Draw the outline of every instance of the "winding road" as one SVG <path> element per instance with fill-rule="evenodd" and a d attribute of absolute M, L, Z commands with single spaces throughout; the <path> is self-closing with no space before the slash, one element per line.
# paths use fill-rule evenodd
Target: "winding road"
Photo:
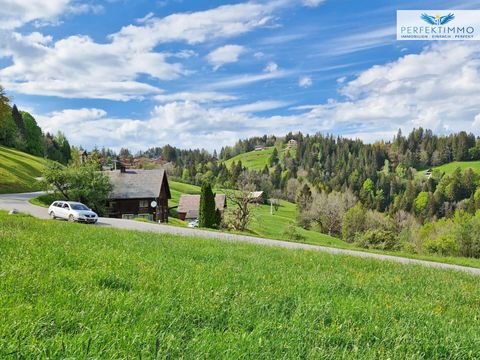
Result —
<path fill-rule="evenodd" d="M 122 229 L 151 232 L 184 236 L 191 236 L 235 242 L 244 242 L 258 245 L 280 247 L 290 249 L 299 249 L 316 251 L 320 251 L 332 254 L 338 254 L 400 263 L 418 265 L 435 268 L 460 271 L 475 275 L 480 275 L 480 268 L 476 268 L 407 258 L 396 256 L 378 254 L 352 250 L 341 249 L 322 246 L 268 239 L 242 235 L 233 234 L 197 229 L 184 228 L 166 225 L 160 225 L 129 220 L 108 218 L 100 218 L 96 226 L 107 226 Z M 15 209 L 21 212 L 30 214 L 35 217 L 43 219 L 48 219 L 47 209 L 33 205 L 28 201 L 33 198 L 42 195 L 42 193 L 22 193 L 20 194 L 6 194 L 0 195 L 0 209 L 9 211 Z"/>

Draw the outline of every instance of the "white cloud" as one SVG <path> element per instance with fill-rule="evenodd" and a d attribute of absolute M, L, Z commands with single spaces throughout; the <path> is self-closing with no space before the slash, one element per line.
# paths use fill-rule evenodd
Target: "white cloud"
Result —
<path fill-rule="evenodd" d="M 229 108 L 230 111 L 242 113 L 251 113 L 267 111 L 285 107 L 289 105 L 289 102 L 281 101 L 275 101 L 269 100 L 271 101 L 258 101 L 253 103 L 235 106 Z"/>
<path fill-rule="evenodd" d="M 290 71 L 282 70 L 277 70 L 272 72 L 266 72 L 259 74 L 248 74 L 233 76 L 220 80 L 209 85 L 210 88 L 215 89 L 232 88 L 247 85 L 258 82 L 264 81 L 271 80 L 284 77 L 290 75 L 291 73 Z"/>
<path fill-rule="evenodd" d="M 0 77 L 4 86 L 14 91 L 32 95 L 48 95 L 69 98 L 93 98 L 117 100 L 141 99 L 152 94 L 159 94 L 161 90 L 142 79 L 146 75 L 149 79 L 164 80 L 172 80 L 191 73 L 179 63 L 172 62 L 171 58 L 182 59 L 197 55 L 193 50 L 184 50 L 175 54 L 158 52 L 156 49 L 159 44 L 170 42 L 184 42 L 190 44 L 196 44 L 218 38 L 227 38 L 239 35 L 270 24 L 273 20 L 273 12 L 279 8 L 287 5 L 286 0 L 277 0 L 264 3 L 250 2 L 232 5 L 225 5 L 206 11 L 173 14 L 160 19 L 150 14 L 139 20 L 140 25 L 131 25 L 124 27 L 118 32 L 110 35 L 107 42 L 97 42 L 87 36 L 75 35 L 53 42 L 51 37 L 47 37 L 37 33 L 27 36 L 16 33 L 0 32 L 0 57 L 10 57 L 12 64 L 0 70 Z M 0 0 L 1 11 L 0 24 L 12 28 L 33 20 L 53 20 L 65 12 L 101 11 L 97 6 L 79 3 L 73 0 L 27 1 Z M 208 58 L 216 69 L 226 63 L 237 61 L 244 49 L 237 45 L 228 45 L 213 52 Z M 262 79 L 249 78 L 241 81 L 258 81 Z"/>
<path fill-rule="evenodd" d="M 472 124 L 472 128 L 476 129 L 480 129 L 480 113 L 476 115 Z"/>
<path fill-rule="evenodd" d="M 90 12 L 96 14 L 103 12 L 103 6 L 96 4 L 79 3 L 73 0 L 25 0 L 21 1 L 17 0 L 0 0 L 0 29 L 14 29 L 35 20 L 37 25 L 53 24 L 58 23 L 58 19 L 61 15 L 68 14 L 78 14 Z"/>
<path fill-rule="evenodd" d="M 155 100 L 159 102 L 164 103 L 179 101 L 189 101 L 199 103 L 205 103 L 222 102 L 235 100 L 237 98 L 234 96 L 217 92 L 180 92 L 178 93 L 165 94 L 155 96 Z"/>
<path fill-rule="evenodd" d="M 146 20 L 144 25 L 140 26 L 130 25 L 122 28 L 121 31 L 111 36 L 116 42 L 126 42 L 138 48 L 151 48 L 160 43 L 179 41 L 194 44 L 202 43 L 210 39 L 227 38 L 243 34 L 267 25 L 273 20 L 273 12 L 280 7 L 286 5 L 281 1 L 274 1 L 262 4 L 250 2 L 231 5 L 225 5 L 209 10 L 190 13 L 183 13 L 173 14 L 163 18 L 151 17 Z"/>
<path fill-rule="evenodd" d="M 277 71 L 278 69 L 278 65 L 274 62 L 269 62 L 264 69 L 264 72 L 273 73 Z"/>
<path fill-rule="evenodd" d="M 400 127 L 406 130 L 421 126 L 442 133 L 470 129 L 475 117 L 480 112 L 480 49 L 468 43 L 438 43 L 427 47 L 420 54 L 406 55 L 391 63 L 373 67 L 361 73 L 353 80 L 345 83 L 339 90 L 348 100 L 340 101 L 331 101 L 326 104 L 320 104 L 310 112 L 319 118 L 332 119 L 336 128 L 350 127 L 364 130 L 363 133 L 370 133 L 370 137 L 394 131 Z"/>
<path fill-rule="evenodd" d="M 51 38 L 41 36 L 35 33 L 26 37 L 15 33 L 5 37 L 4 45 L 4 54 L 12 56 L 13 64 L 0 70 L 0 76 L 3 80 L 4 86 L 14 91 L 28 94 L 49 95 L 70 98 L 96 98 L 118 100 L 126 100 L 134 98 L 142 98 L 145 94 L 160 93 L 159 89 L 146 83 L 137 80 L 140 74 L 148 74 L 152 77 L 163 80 L 171 80 L 187 73 L 180 64 L 167 62 L 165 54 L 150 52 L 131 52 L 121 44 L 113 43 L 100 44 L 85 36 L 73 36 L 51 43 Z"/>
<path fill-rule="evenodd" d="M 218 69 L 222 66 L 229 63 L 233 63 L 238 61 L 240 55 L 245 52 L 245 48 L 243 46 L 235 45 L 225 45 L 218 48 L 208 54 L 206 58 L 209 63 L 213 66 L 214 70 Z"/>
<path fill-rule="evenodd" d="M 331 41 L 325 42 L 320 45 L 320 52 L 322 55 L 326 52 L 328 52 L 329 56 L 343 55 L 357 52 L 383 46 L 391 44 L 396 41 L 395 35 L 396 31 L 396 27 L 388 26 L 389 27 L 379 28 L 359 33 L 357 32 L 352 35 L 348 35 L 343 37 L 337 38 Z"/>
<path fill-rule="evenodd" d="M 312 81 L 311 77 L 307 76 L 304 76 L 300 77 L 298 82 L 298 86 L 304 88 L 308 88 L 312 86 L 313 85 L 313 81 Z"/>
<path fill-rule="evenodd" d="M 324 2 L 324 0 L 303 0 L 303 4 L 308 7 L 316 7 L 320 5 L 320 4 Z"/>
<path fill-rule="evenodd" d="M 52 20 L 64 12 L 67 8 L 71 0 L 30 0 L 26 1 L 10 0 L 0 0 L 0 29 L 13 29 L 34 20 Z"/>

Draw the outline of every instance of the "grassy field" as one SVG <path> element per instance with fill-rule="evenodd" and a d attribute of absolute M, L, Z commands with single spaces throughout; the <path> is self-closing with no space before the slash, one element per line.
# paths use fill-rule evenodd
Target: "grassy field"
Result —
<path fill-rule="evenodd" d="M 480 286 L 477 278 L 465 274 L 363 259 L 310 252 L 123 231 L 57 221 L 45 221 L 0 213 L 0 307 L 2 314 L 0 325 L 0 358 L 193 358 L 266 359 L 270 358 L 375 359 L 399 358 L 422 359 L 477 359 L 480 344 L 477 318 L 480 313 Z"/>
<path fill-rule="evenodd" d="M 346 242 L 340 239 L 319 232 L 314 229 L 310 230 L 306 230 L 299 226 L 296 227 L 297 209 L 295 204 L 281 200 L 279 208 L 271 214 L 271 210 L 269 205 L 253 205 L 253 212 L 252 220 L 246 232 L 240 233 L 248 235 L 280 240 L 299 242 L 317 245 L 379 253 L 446 263 L 480 268 L 480 259 L 459 257 L 448 257 L 436 255 L 424 254 L 414 254 L 406 252 L 396 251 L 385 251 L 360 248 L 351 243 Z M 169 181 L 172 194 L 172 198 L 169 202 L 170 206 L 178 204 L 181 193 L 192 194 L 200 194 L 200 187 L 194 185 L 181 183 L 174 181 Z M 170 216 L 169 221 L 170 225 L 182 226 L 186 226 L 187 223 Z M 292 234 L 286 230 L 293 224 L 297 238 L 292 238 Z"/>
<path fill-rule="evenodd" d="M 446 164 L 436 167 L 432 168 L 432 170 L 436 170 L 449 174 L 453 173 L 457 168 L 459 168 L 463 171 L 467 169 L 472 169 L 476 172 L 480 174 L 480 161 L 466 161 L 464 162 L 454 162 Z M 417 172 L 417 176 L 424 176 L 426 172 L 426 170 L 422 171 Z"/>
<path fill-rule="evenodd" d="M 39 182 L 34 178 L 42 176 L 42 170 L 46 163 L 44 159 L 37 157 L 12 149 L 0 146 L 0 194 L 5 193 L 11 193 L 36 191 L 41 189 Z"/>
<path fill-rule="evenodd" d="M 274 147 L 269 147 L 261 151 L 253 151 L 241 154 L 238 155 L 224 162 L 229 169 L 233 162 L 241 161 L 243 166 L 251 170 L 257 170 L 255 171 L 263 170 L 268 161 L 272 154 Z M 296 149 L 291 149 L 287 150 L 279 151 L 279 156 L 281 160 L 287 151 L 289 151 L 291 156 L 294 157 L 296 153 Z"/>
<path fill-rule="evenodd" d="M 281 201 L 278 210 L 273 212 L 273 215 L 270 214 L 270 205 L 253 205 L 253 216 L 252 221 L 248 228 L 247 234 L 261 237 L 285 240 L 295 240 L 288 237 L 290 235 L 285 233 L 286 228 L 291 224 L 295 222 L 297 214 L 297 209 L 295 204 L 285 201 Z M 312 244 L 342 247 L 350 247 L 349 244 L 339 239 L 314 231 L 305 230 L 297 226 L 295 228 L 297 233 L 302 236 L 302 242 L 307 242 Z M 170 206 L 177 205 L 181 194 L 200 194 L 200 187 L 173 181 L 169 181 L 170 189 L 172 194 L 172 198 L 169 202 Z M 231 203 L 229 206 L 233 206 Z"/>
<path fill-rule="evenodd" d="M 323 234 L 313 229 L 307 230 L 295 225 L 295 221 L 297 214 L 297 210 L 295 204 L 281 200 L 279 209 L 271 214 L 269 205 L 253 205 L 253 218 L 246 232 L 236 232 L 241 234 L 273 239 L 291 241 L 323 246 L 372 252 L 418 259 L 480 268 L 480 259 L 460 257 L 448 257 L 436 255 L 424 254 L 414 254 L 406 252 L 396 251 L 386 251 L 360 248 L 351 243 L 349 243 L 337 238 Z M 172 206 L 178 204 L 181 193 L 196 194 L 200 193 L 200 188 L 197 186 L 173 181 L 169 181 L 172 195 L 169 205 Z M 59 199 L 49 195 L 33 198 L 30 202 L 35 205 L 47 208 L 53 201 Z M 186 227 L 188 223 L 179 219 L 174 216 L 169 216 L 169 225 Z M 295 235 L 293 238 L 291 232 L 286 230 L 294 225 Z M 148 221 L 143 219 L 135 219 L 139 221 Z"/>

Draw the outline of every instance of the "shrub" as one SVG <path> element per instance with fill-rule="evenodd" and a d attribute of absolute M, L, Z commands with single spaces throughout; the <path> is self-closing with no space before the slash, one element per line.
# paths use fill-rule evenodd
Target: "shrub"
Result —
<path fill-rule="evenodd" d="M 349 209 L 345 214 L 343 218 L 342 229 L 342 237 L 344 241 L 350 242 L 354 242 L 359 235 L 365 231 L 366 227 L 366 212 L 361 204 L 357 204 L 357 205 Z"/>
<path fill-rule="evenodd" d="M 305 240 L 305 236 L 304 236 L 298 232 L 297 228 L 294 222 L 290 222 L 285 228 L 283 232 L 283 234 L 288 240 L 293 241 L 301 241 Z"/>
<path fill-rule="evenodd" d="M 364 248 L 369 248 L 385 250 L 391 250 L 398 249 L 398 239 L 393 231 L 380 230 L 376 229 L 374 230 L 367 230 L 366 232 L 359 236 L 356 242 L 357 245 Z"/>
<path fill-rule="evenodd" d="M 433 253 L 445 256 L 452 256 L 458 254 L 458 245 L 454 235 L 451 233 L 444 233 L 434 240 L 429 240 L 425 241 L 424 246 L 425 250 L 430 253 Z"/>

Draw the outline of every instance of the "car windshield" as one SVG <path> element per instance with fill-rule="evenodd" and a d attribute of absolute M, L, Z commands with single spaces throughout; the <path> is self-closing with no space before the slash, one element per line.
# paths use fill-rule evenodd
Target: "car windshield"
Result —
<path fill-rule="evenodd" d="M 82 204 L 71 204 L 71 208 L 74 210 L 89 210 L 89 208 Z"/>

